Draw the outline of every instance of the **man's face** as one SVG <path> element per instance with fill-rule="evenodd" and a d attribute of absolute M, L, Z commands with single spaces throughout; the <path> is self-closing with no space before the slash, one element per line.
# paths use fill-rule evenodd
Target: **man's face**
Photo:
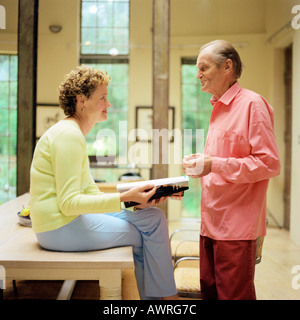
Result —
<path fill-rule="evenodd" d="M 214 61 L 210 52 L 205 51 L 202 53 L 200 53 L 197 59 L 197 68 L 198 66 L 197 79 L 201 80 L 202 91 L 210 93 L 214 95 L 220 91 L 224 84 L 225 80 L 225 75 L 224 68 L 221 66 L 218 68 Z"/>

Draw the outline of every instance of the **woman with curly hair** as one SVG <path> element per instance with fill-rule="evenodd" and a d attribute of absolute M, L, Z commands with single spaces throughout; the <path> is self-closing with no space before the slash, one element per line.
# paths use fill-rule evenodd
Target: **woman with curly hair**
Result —
<path fill-rule="evenodd" d="M 177 299 L 176 290 L 173 275 L 173 268 L 169 242 L 168 227 L 164 213 L 155 207 L 167 199 L 148 201 L 155 192 L 155 186 L 149 185 L 135 188 L 123 193 L 106 194 L 100 191 L 90 174 L 89 164 L 86 148 L 85 136 L 97 122 L 106 121 L 110 105 L 107 95 L 107 87 L 111 78 L 104 72 L 85 66 L 80 66 L 67 75 L 59 89 L 59 102 L 67 117 L 49 128 L 39 141 L 35 149 L 31 169 L 31 184 L 30 189 L 32 226 L 40 245 L 45 249 L 57 251 L 81 251 L 98 250 L 129 245 L 133 247 L 136 280 L 141 299 Z M 121 202 L 129 201 L 140 203 L 135 212 L 121 210 Z"/>

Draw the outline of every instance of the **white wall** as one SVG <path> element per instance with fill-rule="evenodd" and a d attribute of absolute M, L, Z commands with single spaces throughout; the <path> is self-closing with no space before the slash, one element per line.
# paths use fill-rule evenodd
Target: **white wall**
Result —
<path fill-rule="evenodd" d="M 270 58 L 273 62 L 272 70 L 271 89 L 271 98 L 279 107 L 275 124 L 276 130 L 280 137 L 279 146 L 282 165 L 282 171 L 280 176 L 272 181 L 271 189 L 270 207 L 275 208 L 274 212 L 277 212 L 276 206 L 279 206 L 282 213 L 276 216 L 279 222 L 283 222 L 284 213 L 281 207 L 283 193 L 275 192 L 283 188 L 284 172 L 284 153 L 285 149 L 284 142 L 284 121 L 285 117 L 284 106 L 284 102 L 283 63 L 284 59 L 283 52 L 286 47 L 293 43 L 293 67 L 292 110 L 292 155 L 291 182 L 290 235 L 291 239 L 300 246 L 300 204 L 299 197 L 300 187 L 299 183 L 300 179 L 300 171 L 298 165 L 300 157 L 299 131 L 300 111 L 300 95 L 299 91 L 300 71 L 300 30 L 295 30 L 283 27 L 296 15 L 292 13 L 292 9 L 295 5 L 299 5 L 299 1 L 295 0 L 266 0 L 266 23 L 267 39 L 273 38 L 270 44 L 272 50 Z"/>
<path fill-rule="evenodd" d="M 80 7 L 79 0 L 39 0 L 38 43 L 38 61 L 37 84 L 37 103 L 58 103 L 58 87 L 63 79 L 65 74 L 68 73 L 79 64 L 79 30 L 78 26 L 80 22 Z M 62 25 L 62 30 L 58 33 L 52 33 L 49 29 L 49 25 Z"/>
<path fill-rule="evenodd" d="M 295 241 L 300 246 L 300 200 L 299 202 L 300 191 L 300 128 L 299 124 L 300 120 L 300 92 L 299 88 L 300 78 L 300 30 L 294 31 L 293 44 L 293 88 L 292 111 L 292 171 L 291 194 L 291 206 L 290 229 L 290 233 L 291 239 Z"/>

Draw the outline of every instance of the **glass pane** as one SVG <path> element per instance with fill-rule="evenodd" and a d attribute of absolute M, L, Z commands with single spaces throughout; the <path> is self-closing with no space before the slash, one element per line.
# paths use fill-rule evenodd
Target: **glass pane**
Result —
<path fill-rule="evenodd" d="M 10 136 L 10 150 L 9 150 L 11 158 L 13 157 L 11 156 L 16 156 L 17 152 L 17 137 L 16 135 L 14 136 Z"/>
<path fill-rule="evenodd" d="M 16 160 L 17 138 L 17 78 L 18 60 L 16 55 L 0 55 L 0 203 L 16 197 Z"/>
<path fill-rule="evenodd" d="M 183 117 L 182 118 L 182 128 L 185 129 L 196 129 L 195 126 L 195 122 L 196 114 L 191 112 L 185 112 Z"/>
<path fill-rule="evenodd" d="M 98 27 L 113 27 L 113 3 L 111 2 L 107 2 L 105 3 L 101 3 L 98 5 L 98 9 L 97 16 L 98 20 L 97 23 Z"/>
<path fill-rule="evenodd" d="M 182 79 L 185 84 L 196 85 L 197 85 L 199 81 L 196 77 L 197 73 L 197 69 L 196 66 L 190 65 L 183 65 L 182 68 Z"/>
<path fill-rule="evenodd" d="M 200 216 L 200 199 L 201 190 L 200 179 L 190 179 L 189 184 L 189 192 L 184 193 L 183 204 L 183 217 L 186 218 L 199 218 Z"/>
<path fill-rule="evenodd" d="M 112 106 L 108 110 L 108 117 L 105 122 L 97 123 L 90 133 L 86 136 L 86 140 L 88 145 L 88 151 L 89 155 L 95 155 L 94 143 L 95 143 L 98 131 L 105 128 L 113 130 L 116 137 L 116 150 L 118 153 L 118 148 L 119 122 L 122 121 L 127 120 L 128 112 L 128 64 L 116 63 L 107 64 L 102 64 L 89 64 L 93 67 L 107 72 L 111 78 L 110 83 L 108 87 L 108 99 Z"/>
<path fill-rule="evenodd" d="M 1 156 L 0 157 L 0 189 L 4 189 L 7 188 L 8 174 L 8 163 L 7 159 Z"/>
<path fill-rule="evenodd" d="M 8 199 L 9 201 L 8 194 L 8 193 L 1 189 L 0 190 L 0 205 L 7 201 Z"/>
<path fill-rule="evenodd" d="M 114 25 L 115 27 L 119 27 L 128 28 L 129 26 L 129 18 L 128 20 L 129 14 L 129 8 L 128 3 L 117 3 L 116 1 L 114 8 Z"/>
<path fill-rule="evenodd" d="M 199 102 L 199 107 L 202 111 L 206 111 L 210 113 L 212 109 L 212 104 L 211 106 L 210 100 L 212 96 L 210 93 L 202 92 L 200 87 L 198 87 L 198 93 L 197 98 Z"/>
<path fill-rule="evenodd" d="M 114 28 L 112 37 L 113 39 L 113 47 L 117 49 L 118 50 L 120 54 L 125 54 L 129 52 L 129 44 L 128 46 L 129 40 L 129 34 L 128 29 L 115 29 Z"/>
<path fill-rule="evenodd" d="M 10 110 L 9 115 L 10 121 L 9 125 L 10 135 L 15 135 L 17 132 L 17 111 L 15 108 L 14 110 Z"/>
<path fill-rule="evenodd" d="M 82 44 L 81 50 L 83 54 L 91 54 L 96 53 L 96 45 L 97 33 L 97 29 L 95 28 L 82 28 L 82 36 L 81 40 Z"/>
<path fill-rule="evenodd" d="M 8 159 L 9 150 L 8 147 L 9 140 L 8 138 L 4 136 L 0 136 L 0 155 L 2 158 L 2 160 L 5 156 L 5 159 Z"/>
<path fill-rule="evenodd" d="M 107 28 L 101 28 L 101 31 L 99 28 L 97 31 L 97 38 L 95 39 L 96 47 L 96 53 L 100 53 L 100 52 L 104 54 L 109 54 L 110 49 L 113 47 L 111 33 L 111 29 Z"/>
<path fill-rule="evenodd" d="M 128 76 L 129 68 L 128 64 L 115 64 L 114 67 L 114 82 L 116 85 L 120 85 L 120 84 L 128 86 L 128 80 L 129 82 Z"/>
<path fill-rule="evenodd" d="M 8 55 L 0 55 L 0 81 L 8 81 L 9 79 L 9 59 Z"/>
<path fill-rule="evenodd" d="M 8 108 L 8 100 L 9 90 L 9 86 L 8 82 L 4 81 L 0 81 L 0 108 Z"/>
<path fill-rule="evenodd" d="M 8 123 L 9 111 L 7 110 L 1 110 L 0 108 L 0 135 L 5 135 L 6 137 L 9 133 L 8 128 Z"/>
<path fill-rule="evenodd" d="M 16 187 L 10 187 L 9 190 L 8 195 L 8 199 L 12 199 L 16 198 Z"/>
<path fill-rule="evenodd" d="M 18 75 L 18 57 L 16 55 L 12 55 L 11 57 L 10 55 L 10 80 L 13 81 L 17 81 Z"/>
<path fill-rule="evenodd" d="M 16 172 L 16 160 L 12 160 L 10 161 L 9 162 L 9 186 L 12 187 L 16 187 L 16 179 L 17 181 Z"/>
<path fill-rule="evenodd" d="M 112 97 L 111 101 L 112 107 L 114 110 L 121 110 L 126 111 L 128 103 L 127 104 L 128 98 L 128 87 L 115 87 L 113 91 L 112 92 Z"/>
<path fill-rule="evenodd" d="M 81 23 L 81 54 L 110 54 L 111 49 L 117 49 L 118 54 L 128 54 L 129 50 L 129 2 L 128 0 L 118 1 L 101 1 L 93 0 L 95 1 L 82 0 Z"/>
<path fill-rule="evenodd" d="M 196 111 L 197 109 L 197 87 L 193 85 L 188 85 L 184 84 L 183 86 L 182 84 L 182 107 L 183 111 Z"/>
<path fill-rule="evenodd" d="M 196 78 L 197 70 L 196 65 L 182 64 L 182 84 L 181 88 L 182 92 L 182 129 L 192 129 L 192 143 L 184 148 L 184 154 L 193 153 L 197 152 L 196 139 L 196 129 L 204 129 L 204 140 L 206 137 L 210 119 L 210 115 L 212 108 L 210 102 L 211 95 L 201 91 L 200 81 Z M 186 217 L 195 218 L 200 217 L 200 212 L 201 190 L 200 179 L 190 179 L 189 192 L 184 195 L 183 202 L 183 216 Z M 196 64 L 196 57 L 195 62 Z"/>
<path fill-rule="evenodd" d="M 92 3 L 84 3 L 83 1 L 82 6 L 82 18 L 81 23 L 82 27 L 89 27 L 96 26 L 97 24 L 97 13 L 98 9 L 96 4 Z"/>
<path fill-rule="evenodd" d="M 12 81 L 11 83 L 10 81 L 9 94 L 10 92 L 9 101 L 9 107 L 12 109 L 16 109 L 17 107 L 17 90 L 18 84 L 17 86 L 17 81 Z"/>

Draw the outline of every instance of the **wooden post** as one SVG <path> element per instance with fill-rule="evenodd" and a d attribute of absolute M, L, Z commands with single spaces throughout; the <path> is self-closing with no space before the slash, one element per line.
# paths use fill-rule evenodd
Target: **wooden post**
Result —
<path fill-rule="evenodd" d="M 168 118 L 169 96 L 169 51 L 170 7 L 170 0 L 153 0 L 153 129 L 163 130 L 164 129 L 168 129 Z M 162 139 L 152 139 L 152 179 L 156 179 L 168 177 L 168 163 L 162 159 Z M 167 215 L 167 201 L 160 207 Z"/>
<path fill-rule="evenodd" d="M 35 119 L 36 97 L 37 51 L 37 36 L 38 14 L 38 0 L 23 0 L 19 2 L 19 16 L 18 39 L 18 119 L 17 142 L 17 196 L 29 191 L 30 181 L 30 169 L 35 143 Z"/>

